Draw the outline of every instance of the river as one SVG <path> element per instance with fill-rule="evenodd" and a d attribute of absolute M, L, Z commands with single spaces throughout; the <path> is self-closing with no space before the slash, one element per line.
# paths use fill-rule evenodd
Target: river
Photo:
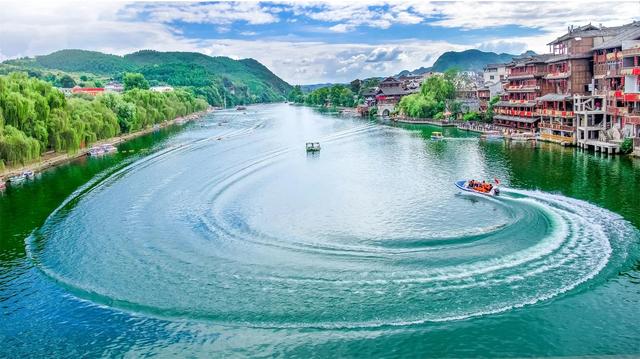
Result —
<path fill-rule="evenodd" d="M 253 106 L 244 111 L 220 111 L 181 127 L 173 126 L 120 145 L 118 154 L 97 158 L 86 158 L 43 172 L 37 179 L 6 190 L 0 197 L 0 357 L 41 356 L 72 357 L 163 355 L 398 357 L 566 356 L 640 354 L 640 249 L 640 162 L 630 158 L 600 156 L 554 145 L 480 141 L 476 134 L 427 126 L 394 125 L 324 113 L 309 108 L 279 104 Z M 498 199 L 462 193 L 452 184 L 458 178 L 500 178 L 504 188 Z M 320 153 L 306 154 L 305 141 L 320 141 Z M 430 141 L 431 131 L 444 131 L 445 141 Z"/>

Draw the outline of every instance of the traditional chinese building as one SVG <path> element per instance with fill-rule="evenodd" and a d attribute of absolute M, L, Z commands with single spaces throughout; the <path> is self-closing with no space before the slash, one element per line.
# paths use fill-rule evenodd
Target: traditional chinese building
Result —
<path fill-rule="evenodd" d="M 517 58 L 512 62 L 507 65 L 507 84 L 500 101 L 494 105 L 494 124 L 511 129 L 525 131 L 535 131 L 540 118 L 536 112 L 537 99 L 552 91 L 549 85 L 545 80 L 547 72 L 547 66 L 546 62 L 552 55 L 536 55 L 525 57 Z"/>
<path fill-rule="evenodd" d="M 376 95 L 377 115 L 386 117 L 391 115 L 394 111 L 396 106 L 402 97 L 411 93 L 410 91 L 405 89 L 402 82 L 392 77 L 388 77 L 379 83 Z"/>

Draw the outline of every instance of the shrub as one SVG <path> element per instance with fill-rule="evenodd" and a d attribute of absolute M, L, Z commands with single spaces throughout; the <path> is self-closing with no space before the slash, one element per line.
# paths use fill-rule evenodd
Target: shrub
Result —
<path fill-rule="evenodd" d="M 625 138 L 621 144 L 620 149 L 621 152 L 625 154 L 631 153 L 633 150 L 633 140 L 630 138 Z"/>

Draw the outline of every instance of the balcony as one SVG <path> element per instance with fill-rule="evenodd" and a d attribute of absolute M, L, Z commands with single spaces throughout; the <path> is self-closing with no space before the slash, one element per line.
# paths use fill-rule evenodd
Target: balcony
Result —
<path fill-rule="evenodd" d="M 539 128 L 542 128 L 552 130 L 568 132 L 574 132 L 575 130 L 575 126 L 570 126 L 558 124 L 547 121 L 541 121 L 539 124 Z"/>
<path fill-rule="evenodd" d="M 550 109 L 538 109 L 536 114 L 543 116 L 562 117 L 566 117 L 570 118 L 574 116 L 574 112 L 572 111 L 566 111 Z"/>
<path fill-rule="evenodd" d="M 620 74 L 623 75 L 640 75 L 640 66 L 635 66 L 631 67 L 624 67 L 624 68 L 620 70 Z"/>
<path fill-rule="evenodd" d="M 507 109 L 502 108 L 495 110 L 495 113 L 505 115 L 521 117 L 532 117 L 536 114 L 532 111 L 526 111 Z"/>
<path fill-rule="evenodd" d="M 622 56 L 635 56 L 640 55 L 640 47 L 634 47 L 632 48 L 621 50 Z"/>
<path fill-rule="evenodd" d="M 542 73 L 538 73 L 537 71 L 533 71 L 529 72 L 521 72 L 509 73 L 508 75 L 508 79 L 526 79 L 533 78 L 537 75 L 542 75 Z"/>
<path fill-rule="evenodd" d="M 622 55 L 621 52 L 612 52 L 614 53 L 610 53 L 606 54 L 606 61 L 610 61 L 622 59 Z"/>
<path fill-rule="evenodd" d="M 540 89 L 540 86 L 536 85 L 518 85 L 514 86 L 508 86 L 505 88 L 509 91 L 514 92 L 532 92 L 536 91 Z"/>
<path fill-rule="evenodd" d="M 545 79 L 551 80 L 556 79 L 563 79 L 567 78 L 571 75 L 571 71 L 566 71 L 564 72 L 556 72 L 550 73 L 545 76 Z"/>

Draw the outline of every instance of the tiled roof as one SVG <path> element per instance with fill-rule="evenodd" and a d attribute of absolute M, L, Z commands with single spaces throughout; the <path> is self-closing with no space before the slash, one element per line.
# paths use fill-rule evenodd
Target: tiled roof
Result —
<path fill-rule="evenodd" d="M 640 22 L 637 21 L 623 26 L 623 30 L 616 36 L 612 38 L 593 48 L 593 50 L 608 49 L 610 48 L 621 47 L 623 41 L 640 39 Z"/>
<path fill-rule="evenodd" d="M 401 87 L 399 86 L 395 86 L 391 87 L 381 87 L 380 90 L 380 94 L 382 95 L 389 96 L 400 95 L 404 95 L 408 93 L 408 92 Z"/>
<path fill-rule="evenodd" d="M 560 101 L 567 100 L 571 99 L 571 96 L 567 95 L 551 93 L 550 93 L 543 96 L 536 98 L 537 101 Z"/>
<path fill-rule="evenodd" d="M 533 123 L 541 119 L 537 117 L 533 118 L 525 117 L 520 117 L 501 115 L 494 115 L 494 119 L 498 119 L 503 120 L 520 122 L 527 123 Z"/>
<path fill-rule="evenodd" d="M 548 44 L 549 45 L 556 44 L 572 38 L 579 37 L 587 37 L 610 36 L 616 36 L 623 30 L 626 25 L 615 27 L 598 27 L 590 24 L 578 27 L 577 27 L 569 31 Z"/>

